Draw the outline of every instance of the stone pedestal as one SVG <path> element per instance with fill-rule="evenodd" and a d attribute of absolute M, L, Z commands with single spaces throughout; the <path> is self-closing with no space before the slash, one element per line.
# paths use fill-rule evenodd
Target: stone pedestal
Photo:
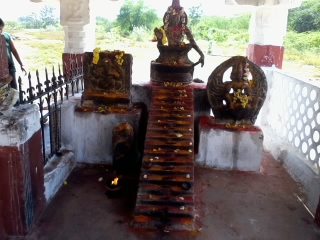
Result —
<path fill-rule="evenodd" d="M 188 53 L 191 49 L 191 45 L 179 46 L 170 46 L 158 45 L 158 47 L 160 54 L 158 58 L 155 61 L 151 62 L 151 82 L 172 82 L 191 83 L 193 79 L 194 66 L 192 62 L 188 59 Z"/>
<path fill-rule="evenodd" d="M 191 65 L 184 66 L 184 65 L 178 66 L 180 65 L 171 65 L 163 64 L 155 62 L 151 62 L 151 81 L 157 83 L 165 82 L 186 83 L 191 83 L 193 79 L 193 75 L 194 67 Z"/>
<path fill-rule="evenodd" d="M 2 231 L 9 236 L 22 236 L 27 234 L 31 229 L 35 221 L 40 215 L 45 207 L 43 161 L 42 152 L 41 132 L 40 127 L 39 114 L 37 105 L 20 105 L 18 109 L 12 111 L 10 116 L 0 116 L 0 210 L 0 230 L 0 235 Z"/>
<path fill-rule="evenodd" d="M 125 122 L 131 125 L 134 130 L 135 142 L 137 151 L 141 151 L 144 141 L 144 135 L 139 133 L 144 132 L 143 128 L 145 128 L 142 123 L 146 118 L 142 107 L 134 105 L 131 110 L 125 111 L 123 110 L 115 112 L 106 112 L 92 111 L 93 109 L 86 111 L 81 111 L 79 99 L 70 100 L 62 106 L 62 117 L 61 121 L 64 123 L 61 130 L 62 134 L 61 138 L 62 144 L 64 149 L 72 149 L 74 153 L 74 158 L 79 162 L 93 164 L 112 164 L 113 155 L 112 142 L 112 131 L 117 124 Z"/>
<path fill-rule="evenodd" d="M 253 126 L 249 126 L 248 128 L 234 127 L 228 127 L 224 124 L 216 124 L 213 117 L 200 117 L 199 124 L 200 141 L 199 142 L 199 151 L 196 160 L 199 164 L 209 167 L 213 167 L 221 169 L 249 171 L 259 171 L 262 159 L 263 141 L 263 133 L 260 128 Z"/>

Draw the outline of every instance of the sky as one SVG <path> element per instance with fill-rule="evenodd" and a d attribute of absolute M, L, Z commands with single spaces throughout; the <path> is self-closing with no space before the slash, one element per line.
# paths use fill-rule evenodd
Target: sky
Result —
<path fill-rule="evenodd" d="M 53 7 L 57 9 L 57 15 L 59 15 L 60 9 L 59 1 L 51 1 L 44 3 L 34 3 L 29 0 L 6 0 L 6 3 L 1 6 L 0 11 L 0 17 L 5 21 L 12 20 L 16 20 L 22 16 L 26 16 L 34 12 L 39 12 L 44 5 L 45 4 Z M 224 3 L 225 0 L 184 0 L 180 0 L 180 4 L 185 8 L 187 13 L 189 8 L 193 6 L 197 6 L 201 4 L 203 6 L 204 14 L 207 15 L 228 15 L 230 12 L 230 7 L 225 8 Z M 102 16 L 112 20 L 115 19 L 124 0 L 115 1 L 105 0 L 95 0 L 96 12 L 98 16 Z M 167 9 L 167 7 L 171 5 L 172 0 L 144 0 L 146 5 L 158 10 L 158 13 L 161 18 Z M 235 6 L 233 9 L 236 10 Z"/>

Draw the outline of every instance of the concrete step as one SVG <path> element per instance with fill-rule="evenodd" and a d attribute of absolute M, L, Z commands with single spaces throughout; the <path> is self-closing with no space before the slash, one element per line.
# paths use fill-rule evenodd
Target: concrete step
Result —
<path fill-rule="evenodd" d="M 166 195 L 170 194 L 172 196 L 180 197 L 189 196 L 193 194 L 193 187 L 192 185 L 190 189 L 185 189 L 183 186 L 178 184 L 174 185 L 162 185 L 150 183 L 142 183 L 140 184 L 139 193 L 151 194 L 152 195 Z"/>
<path fill-rule="evenodd" d="M 139 186 L 134 214 L 133 226 L 139 228 L 145 228 L 169 230 L 193 230 L 194 226 L 194 144 L 193 89 L 187 87 L 183 88 L 166 88 L 154 87 L 153 90 L 149 114 L 143 161 L 139 182 Z"/>

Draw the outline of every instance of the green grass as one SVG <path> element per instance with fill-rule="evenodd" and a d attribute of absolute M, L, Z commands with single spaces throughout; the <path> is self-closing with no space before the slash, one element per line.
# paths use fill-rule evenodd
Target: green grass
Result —
<path fill-rule="evenodd" d="M 28 67 L 29 71 L 35 71 L 38 69 L 40 70 L 46 68 L 44 67 L 50 68 L 53 66 L 57 67 L 61 63 L 62 55 L 64 47 L 64 43 L 62 41 L 55 43 L 35 41 L 32 41 L 25 44 L 30 47 L 34 50 L 32 54 L 25 57 L 25 58 L 29 60 L 29 65 Z"/>

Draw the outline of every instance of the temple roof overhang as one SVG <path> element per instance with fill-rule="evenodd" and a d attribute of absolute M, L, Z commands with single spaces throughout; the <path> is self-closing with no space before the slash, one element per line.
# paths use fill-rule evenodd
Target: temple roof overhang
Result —
<path fill-rule="evenodd" d="M 259 6 L 271 6 L 282 5 L 286 5 L 290 7 L 297 7 L 301 5 L 302 0 L 225 0 L 225 4 L 228 5 L 236 5 Z M 44 2 L 51 2 L 62 1 L 60 0 L 30 0 L 30 1 L 35 3 Z M 118 0 L 108 0 L 111 1 L 120 1 Z"/>
<path fill-rule="evenodd" d="M 225 4 L 228 5 L 237 5 L 258 6 L 281 6 L 279 5 L 285 6 L 289 8 L 293 8 L 301 6 L 302 0 L 225 0 Z"/>

